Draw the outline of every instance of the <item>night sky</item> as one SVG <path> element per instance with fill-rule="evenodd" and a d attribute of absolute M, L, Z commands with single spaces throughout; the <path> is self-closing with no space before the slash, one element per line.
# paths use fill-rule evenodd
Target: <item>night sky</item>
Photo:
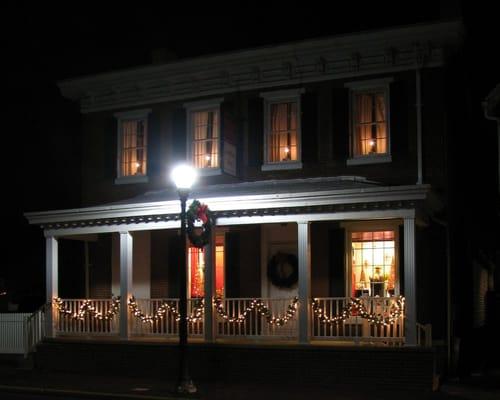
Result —
<path fill-rule="evenodd" d="M 498 51 L 498 31 L 494 33 L 494 12 L 474 7 L 477 2 L 434 1 L 411 4 L 404 2 L 368 6 L 335 7 L 317 11 L 294 9 L 293 15 L 283 15 L 241 6 L 231 15 L 176 15 L 157 9 L 115 7 L 119 12 L 87 8 L 72 2 L 58 8 L 44 5 L 37 8 L 20 6 L 3 12 L 2 37 L 5 43 L 2 60 L 7 66 L 6 80 L 7 92 L 7 132 L 3 132 L 6 174 L 7 181 L 2 190 L 10 233 L 0 274 L 17 298 L 31 294 L 44 295 L 44 241 L 39 227 L 28 227 L 22 212 L 77 207 L 79 203 L 79 167 L 75 162 L 79 158 L 78 107 L 60 96 L 56 82 L 64 79 L 151 63 L 152 49 L 164 48 L 179 59 L 329 35 L 462 16 L 467 30 L 466 43 L 467 61 L 465 83 L 470 87 L 469 100 L 476 118 L 481 118 L 480 102 L 500 80 L 500 64 L 493 54 Z M 479 121 L 474 127 L 494 133 L 494 122 Z"/>

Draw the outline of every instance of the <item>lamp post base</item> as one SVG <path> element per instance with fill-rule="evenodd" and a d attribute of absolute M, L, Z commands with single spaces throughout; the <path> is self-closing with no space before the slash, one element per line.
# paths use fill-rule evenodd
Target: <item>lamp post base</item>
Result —
<path fill-rule="evenodd" d="M 177 387 L 177 388 L 176 392 L 180 394 L 193 394 L 197 392 L 197 388 L 194 384 L 189 378 L 188 380 L 180 382 Z"/>

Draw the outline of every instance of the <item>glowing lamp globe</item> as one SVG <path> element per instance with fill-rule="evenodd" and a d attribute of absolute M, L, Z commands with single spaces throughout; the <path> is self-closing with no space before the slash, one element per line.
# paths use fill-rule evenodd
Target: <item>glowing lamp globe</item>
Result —
<path fill-rule="evenodd" d="M 196 172 L 194 168 L 188 165 L 179 165 L 172 170 L 171 174 L 171 178 L 175 184 L 178 189 L 190 189 L 195 181 L 197 176 Z"/>

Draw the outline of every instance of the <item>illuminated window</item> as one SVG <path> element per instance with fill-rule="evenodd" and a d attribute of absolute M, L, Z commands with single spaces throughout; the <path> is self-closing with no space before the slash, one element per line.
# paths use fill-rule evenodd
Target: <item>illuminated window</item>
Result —
<path fill-rule="evenodd" d="M 261 95 L 265 100 L 265 150 L 263 170 L 301 168 L 301 145 L 300 141 L 301 135 L 301 120 L 300 116 L 301 98 L 302 89 L 297 90 L 289 90 L 277 92 L 263 93 Z"/>
<path fill-rule="evenodd" d="M 219 168 L 219 114 L 218 109 L 211 109 L 213 110 L 194 111 L 191 113 L 193 134 L 192 155 L 193 163 L 196 168 Z"/>
<path fill-rule="evenodd" d="M 201 175 L 212 175 L 221 173 L 221 127 L 220 108 L 223 98 L 211 99 L 187 103 L 183 104 L 187 111 L 187 128 L 188 134 L 187 153 L 188 159 L 192 161 L 193 166 L 196 167 Z"/>
<path fill-rule="evenodd" d="M 189 283 L 190 295 L 191 298 L 199 298 L 204 296 L 205 268 L 204 252 L 200 249 L 195 247 L 189 247 L 189 255 L 188 262 L 190 285 Z M 223 242 L 216 245 L 215 260 L 215 296 L 224 297 L 224 247 Z"/>
<path fill-rule="evenodd" d="M 283 103 L 274 103 L 270 105 L 270 125 L 268 139 L 268 162 L 285 162 L 297 160 L 297 102 L 285 102 Z"/>
<path fill-rule="evenodd" d="M 138 110 L 114 114 L 118 121 L 118 164 L 117 183 L 145 182 L 147 174 L 147 145 L 148 115 L 151 110 Z"/>
<path fill-rule="evenodd" d="M 350 89 L 351 130 L 350 147 L 351 158 L 347 162 L 348 165 L 386 162 L 391 162 L 390 148 L 389 105 L 389 85 L 392 81 L 392 77 L 373 81 L 363 81 L 346 83 L 345 86 Z"/>
<path fill-rule="evenodd" d="M 351 242 L 352 250 L 351 267 L 352 296 L 358 297 L 364 295 L 385 297 L 395 294 L 396 270 L 395 261 L 395 233 L 391 230 L 385 231 L 357 232 L 351 232 Z"/>
<path fill-rule="evenodd" d="M 373 154 L 386 154 L 388 151 L 388 143 L 386 109 L 386 96 L 384 90 L 374 90 L 372 91 L 362 91 L 353 93 L 354 100 L 353 109 L 354 113 L 353 118 L 353 128 L 354 132 L 353 145 L 353 156 L 363 156 Z"/>

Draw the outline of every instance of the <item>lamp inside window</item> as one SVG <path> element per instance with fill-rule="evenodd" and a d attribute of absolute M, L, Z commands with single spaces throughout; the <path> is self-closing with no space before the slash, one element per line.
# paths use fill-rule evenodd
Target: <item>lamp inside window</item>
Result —
<path fill-rule="evenodd" d="M 353 297 L 368 296 L 374 296 L 385 297 L 394 295 L 396 274 L 395 267 L 395 236 L 394 231 L 351 232 L 352 254 L 352 285 L 351 289 Z"/>

